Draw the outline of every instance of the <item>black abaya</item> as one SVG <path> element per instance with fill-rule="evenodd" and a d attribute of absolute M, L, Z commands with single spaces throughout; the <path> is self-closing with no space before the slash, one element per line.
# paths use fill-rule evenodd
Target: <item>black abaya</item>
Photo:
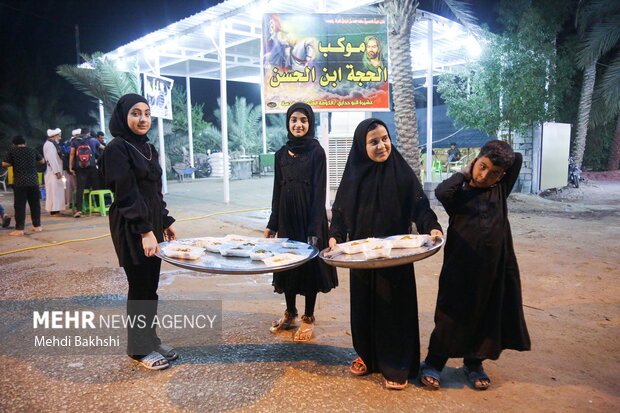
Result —
<path fill-rule="evenodd" d="M 366 135 L 370 124 L 374 122 L 386 126 L 378 119 L 367 119 L 358 126 L 342 180 L 332 210 L 330 233 L 338 242 L 369 237 L 383 237 L 411 232 L 411 222 L 415 222 L 419 233 L 429 233 L 434 229 L 441 229 L 418 180 L 413 171 L 394 147 L 387 161 L 381 163 L 373 162 L 368 156 L 366 150 Z M 401 383 L 418 374 L 420 355 L 417 298 L 413 264 L 375 270 L 350 270 L 351 322 L 353 347 L 367 366 L 369 372 L 380 372 L 388 380 Z"/>
<path fill-rule="evenodd" d="M 444 358 L 455 357 L 467 357 L 481 359 L 497 359 L 503 349 L 530 350 L 530 340 L 523 314 L 520 278 L 507 212 L 507 199 L 518 177 L 522 161 L 522 154 L 516 153 L 515 161 L 498 184 L 489 188 L 475 188 L 466 183 L 464 174 L 458 173 L 441 183 L 436 190 L 436 196 L 444 206 L 449 216 L 449 225 L 442 269 L 439 282 L 439 289 L 435 315 L 435 328 L 430 338 L 429 353 Z"/>
<path fill-rule="evenodd" d="M 289 132 L 289 142 L 275 153 L 275 166 L 272 211 L 267 227 L 278 233 L 278 237 L 285 237 L 296 241 L 307 242 L 310 237 L 317 237 L 316 247 L 320 250 L 327 247 L 327 218 L 325 209 L 326 181 L 326 157 L 323 149 L 314 137 L 314 118 L 311 107 L 300 103 L 291 106 L 287 114 L 287 122 L 293 112 L 300 110 L 308 114 L 309 126 L 308 132 L 304 137 L 296 138 Z M 274 273 L 273 283 L 275 291 L 279 293 L 298 294 L 305 295 L 320 292 L 326 293 L 338 285 L 336 270 L 316 257 L 309 262 L 292 270 Z"/>

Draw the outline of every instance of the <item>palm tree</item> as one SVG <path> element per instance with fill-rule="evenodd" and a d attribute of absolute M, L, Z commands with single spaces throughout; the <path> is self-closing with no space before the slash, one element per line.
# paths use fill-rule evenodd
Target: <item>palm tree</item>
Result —
<path fill-rule="evenodd" d="M 246 97 L 235 97 L 234 104 L 228 107 L 228 130 L 229 146 L 232 151 L 245 151 L 246 153 L 257 154 L 261 153 L 262 149 L 262 143 L 261 110 L 260 106 L 247 102 Z M 217 142 L 219 147 L 221 140 L 221 131 L 219 127 L 211 126 L 207 128 L 207 134 L 210 140 Z M 215 109 L 214 114 L 219 124 L 221 125 L 221 113 L 220 109 Z M 218 97 L 218 105 L 222 104 Z"/>
<path fill-rule="evenodd" d="M 594 0 L 581 2 L 576 19 L 576 24 L 581 40 L 577 63 L 580 68 L 584 70 L 582 89 L 578 112 L 578 121 L 576 135 L 572 151 L 572 155 L 578 165 L 582 164 L 588 127 L 594 127 L 616 118 L 616 129 L 608 162 L 608 169 L 614 170 L 619 168 L 620 158 L 620 48 L 619 44 L 620 36 L 620 3 L 615 0 Z M 598 86 L 595 87 L 597 76 L 597 65 L 601 64 L 602 58 L 609 63 L 599 77 Z"/>
<path fill-rule="evenodd" d="M 111 113 L 120 97 L 128 93 L 140 93 L 141 89 L 140 75 L 136 65 L 128 72 L 124 72 L 117 68 L 116 64 L 111 60 L 99 52 L 90 56 L 86 54 L 82 54 L 82 58 L 90 67 L 90 69 L 69 65 L 62 65 L 57 68 L 57 73 L 71 83 L 77 89 L 96 100 L 102 100 L 106 113 Z"/>
<path fill-rule="evenodd" d="M 419 4 L 419 0 L 385 0 L 379 7 L 380 12 L 388 16 L 390 53 L 391 71 L 393 80 L 392 91 L 392 96 L 394 108 L 394 116 L 397 136 L 403 156 L 418 176 L 420 172 L 419 135 L 416 113 L 410 41 L 411 31 Z M 444 5 L 468 28 L 473 28 L 475 20 L 472 16 L 466 3 L 460 0 L 441 0 Z"/>

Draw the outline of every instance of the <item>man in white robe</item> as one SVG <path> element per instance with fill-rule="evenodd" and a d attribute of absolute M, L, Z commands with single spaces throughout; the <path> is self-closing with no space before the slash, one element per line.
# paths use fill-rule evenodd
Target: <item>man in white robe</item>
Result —
<path fill-rule="evenodd" d="M 43 146 L 43 155 L 47 165 L 44 178 L 45 179 L 46 199 L 45 209 L 52 215 L 56 215 L 66 207 L 65 197 L 65 192 L 62 172 L 63 168 L 62 161 L 58 153 L 58 143 L 61 137 L 61 129 L 47 129 L 48 139 Z"/>

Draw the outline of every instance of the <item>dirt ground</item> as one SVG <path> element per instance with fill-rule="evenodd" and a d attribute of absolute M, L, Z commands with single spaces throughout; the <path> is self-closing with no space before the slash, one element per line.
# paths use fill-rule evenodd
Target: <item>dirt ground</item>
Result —
<path fill-rule="evenodd" d="M 532 341 L 532 352 L 505 351 L 499 360 L 484 363 L 493 383 L 487 392 L 474 392 L 463 377 L 460 360 L 450 360 L 443 374 L 442 389 L 435 392 L 424 390 L 415 382 L 402 392 L 385 390 L 379 374 L 356 378 L 348 374 L 348 365 L 354 356 L 350 337 L 348 273 L 339 269 L 340 286 L 328 294 L 318 295 L 316 337 L 311 344 L 293 343 L 291 333 L 273 335 L 268 332 L 269 323 L 284 311 L 284 297 L 272 294 L 270 275 L 208 276 L 164 264 L 160 286 L 160 298 L 182 298 L 196 292 L 223 301 L 224 339 L 218 353 L 210 356 L 191 347 L 181 349 L 182 357 L 164 372 L 149 372 L 131 363 L 123 356 L 47 357 L 43 356 L 1 357 L 0 408 L 1 412 L 86 411 L 268 411 L 424 411 L 451 412 L 489 411 L 516 412 L 620 412 L 620 213 L 620 179 L 596 180 L 592 177 L 578 189 L 568 188 L 544 196 L 516 194 L 510 197 L 510 217 L 523 286 L 524 310 Z M 0 301 L 52 297 L 92 297 L 126 293 L 126 282 L 122 270 L 117 267 L 109 238 L 104 238 L 0 256 Z M 90 237 L 107 233 L 107 218 L 96 217 L 79 220 L 47 217 L 43 224 L 46 231 L 17 239 L 0 230 L 0 252 L 70 239 Z M 189 190 L 184 184 L 171 185 L 168 200 L 171 211 L 180 219 L 219 211 L 268 206 L 268 196 L 249 196 L 237 204 L 225 205 L 208 198 L 212 192 Z M 236 233 L 257 235 L 266 222 L 267 211 L 253 211 L 177 223 L 182 237 Z M 422 354 L 424 358 L 433 322 L 433 315 L 442 256 L 442 252 L 416 264 Z M 236 190 L 270 192 L 271 183 L 263 179 Z M 447 216 L 439 205 L 434 208 L 446 228 Z M 10 198 L 0 198 L 6 209 Z"/>

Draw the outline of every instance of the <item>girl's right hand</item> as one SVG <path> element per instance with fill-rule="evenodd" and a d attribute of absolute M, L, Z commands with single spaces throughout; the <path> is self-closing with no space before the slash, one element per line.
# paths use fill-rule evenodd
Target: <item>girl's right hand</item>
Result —
<path fill-rule="evenodd" d="M 266 228 L 264 231 L 264 237 L 267 238 L 274 238 L 276 234 L 276 232 L 271 230 L 272 229 Z"/>
<path fill-rule="evenodd" d="M 330 238 L 328 244 L 331 252 L 335 248 L 337 244 L 337 241 L 334 237 Z"/>
<path fill-rule="evenodd" d="M 159 246 L 156 238 L 153 232 L 151 231 L 147 233 L 141 234 L 142 240 L 142 244 L 145 257 L 151 257 L 160 252 Z"/>

